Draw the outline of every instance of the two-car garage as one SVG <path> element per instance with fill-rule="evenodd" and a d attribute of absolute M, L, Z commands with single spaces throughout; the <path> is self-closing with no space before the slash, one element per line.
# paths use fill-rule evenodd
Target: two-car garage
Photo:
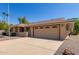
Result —
<path fill-rule="evenodd" d="M 33 29 L 33 37 L 44 38 L 55 39 L 59 39 L 59 26 L 58 25 L 54 25 L 52 26 L 35 26 Z"/>

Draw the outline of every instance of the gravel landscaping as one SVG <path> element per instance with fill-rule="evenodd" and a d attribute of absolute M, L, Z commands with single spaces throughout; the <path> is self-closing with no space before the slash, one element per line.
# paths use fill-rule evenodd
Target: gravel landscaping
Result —
<path fill-rule="evenodd" d="M 67 48 L 72 50 L 72 51 L 75 55 L 79 55 L 79 35 L 75 35 L 73 36 L 74 35 L 70 36 L 70 39 L 66 40 L 65 39 L 63 43 L 56 52 L 55 55 L 62 55 L 62 54 L 65 48 L 66 49 Z"/>

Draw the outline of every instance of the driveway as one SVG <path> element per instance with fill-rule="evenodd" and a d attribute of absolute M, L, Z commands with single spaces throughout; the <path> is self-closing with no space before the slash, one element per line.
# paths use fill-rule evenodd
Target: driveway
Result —
<path fill-rule="evenodd" d="M 70 39 L 64 41 L 63 43 L 58 49 L 55 54 L 58 55 L 62 55 L 64 49 L 67 48 L 71 49 L 73 52 L 74 53 L 76 54 L 74 55 L 79 55 L 79 35 L 72 35 L 71 34 Z"/>
<path fill-rule="evenodd" d="M 12 55 L 10 54 L 18 55 L 16 54 L 23 55 L 51 55 L 55 53 L 58 48 L 62 45 L 63 41 L 51 40 L 46 39 L 34 38 L 25 37 L 23 38 L 19 38 L 11 40 L 0 41 L 0 54 L 3 55 L 1 54 L 5 54 L 9 55 L 7 54 Z"/>

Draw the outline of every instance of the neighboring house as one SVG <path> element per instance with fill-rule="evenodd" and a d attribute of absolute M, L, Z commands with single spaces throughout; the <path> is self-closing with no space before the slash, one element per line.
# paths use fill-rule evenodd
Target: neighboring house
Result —
<path fill-rule="evenodd" d="M 66 39 L 66 38 L 73 29 L 74 25 L 74 22 L 70 21 L 63 20 L 65 19 L 63 18 L 59 18 L 55 19 L 52 19 L 48 20 L 35 23 L 27 24 L 22 24 L 11 26 L 11 32 L 15 32 L 18 34 L 16 35 L 23 36 L 27 36 L 34 37 L 43 38 L 56 39 L 61 40 Z M 28 30 L 28 34 L 27 32 Z"/>

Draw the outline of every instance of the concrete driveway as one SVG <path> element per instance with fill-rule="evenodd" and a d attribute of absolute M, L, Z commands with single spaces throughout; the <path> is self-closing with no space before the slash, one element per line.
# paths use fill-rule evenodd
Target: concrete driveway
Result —
<path fill-rule="evenodd" d="M 23 38 L 19 38 L 11 40 L 0 41 L 0 52 L 1 56 L 3 54 L 12 55 L 13 54 L 18 55 L 16 54 L 23 55 L 49 55 L 54 54 L 59 47 L 60 47 L 63 42 L 64 41 L 50 40 L 37 38 L 33 38 L 25 37 Z"/>

